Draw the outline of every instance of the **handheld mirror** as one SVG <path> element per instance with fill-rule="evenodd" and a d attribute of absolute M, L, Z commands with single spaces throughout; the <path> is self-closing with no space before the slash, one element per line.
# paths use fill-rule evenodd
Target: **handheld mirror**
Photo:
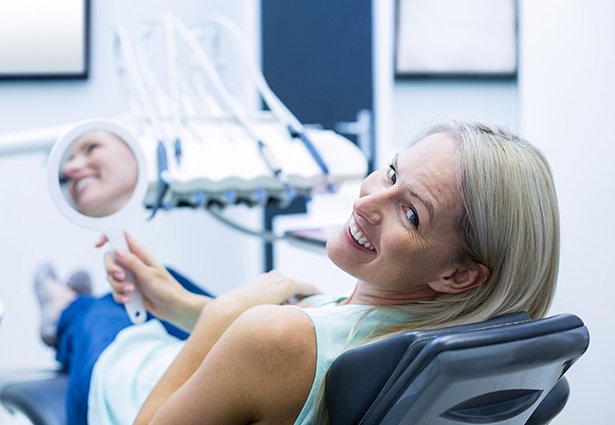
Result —
<path fill-rule="evenodd" d="M 88 120 L 77 125 L 57 140 L 52 149 L 47 164 L 47 177 L 52 199 L 58 208 L 68 219 L 81 226 L 99 231 L 106 235 L 113 249 L 128 250 L 124 234 L 124 227 L 127 221 L 141 206 L 147 186 L 147 177 L 145 157 L 136 139 L 125 129 L 112 121 L 100 120 Z M 136 290 L 130 294 L 130 302 L 124 305 L 133 324 L 142 322 L 147 318 L 141 294 Z M 134 277 L 128 271 L 126 281 L 134 283 Z"/>

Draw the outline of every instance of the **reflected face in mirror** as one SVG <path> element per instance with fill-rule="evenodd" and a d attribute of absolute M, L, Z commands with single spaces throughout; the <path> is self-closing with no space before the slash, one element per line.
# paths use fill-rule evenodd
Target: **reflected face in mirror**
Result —
<path fill-rule="evenodd" d="M 137 183 L 138 177 L 137 161 L 130 147 L 120 138 L 108 131 L 102 130 L 88 132 L 80 136 L 69 146 L 67 158 L 61 163 L 60 179 L 64 186 L 64 192 L 70 204 L 83 214 L 92 217 L 103 217 L 113 214 L 122 208 L 130 199 Z"/>

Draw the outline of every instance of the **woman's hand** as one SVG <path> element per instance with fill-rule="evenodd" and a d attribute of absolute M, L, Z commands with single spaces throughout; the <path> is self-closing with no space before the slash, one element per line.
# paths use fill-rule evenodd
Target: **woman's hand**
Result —
<path fill-rule="evenodd" d="M 154 258 L 130 236 L 126 234 L 129 251 L 120 251 L 116 250 L 105 254 L 105 267 L 107 274 L 107 279 L 112 286 L 114 299 L 119 303 L 124 304 L 130 301 L 128 294 L 136 290 L 141 291 L 146 309 L 160 318 L 168 321 L 188 331 L 192 329 L 203 307 L 211 298 L 191 293 L 181 286 L 164 267 L 158 264 Z M 99 247 L 104 245 L 107 241 L 104 236 L 95 246 Z M 135 282 L 129 282 L 127 270 L 133 274 Z"/>
<path fill-rule="evenodd" d="M 286 304 L 300 300 L 308 296 L 321 293 L 316 287 L 308 283 L 297 281 L 287 276 L 276 270 L 259 275 L 251 281 L 224 294 L 217 298 L 217 303 L 225 303 L 232 304 L 239 308 L 242 308 L 242 312 L 253 306 L 265 304 Z"/>
<path fill-rule="evenodd" d="M 216 298 L 204 309 L 203 314 L 211 317 L 215 316 L 219 327 L 218 331 L 220 336 L 232 322 L 244 312 L 251 308 L 259 305 L 274 304 L 279 305 L 302 299 L 308 296 L 321 293 L 315 286 L 289 278 L 275 269 L 267 273 L 263 273 L 247 283 L 228 292 Z"/>

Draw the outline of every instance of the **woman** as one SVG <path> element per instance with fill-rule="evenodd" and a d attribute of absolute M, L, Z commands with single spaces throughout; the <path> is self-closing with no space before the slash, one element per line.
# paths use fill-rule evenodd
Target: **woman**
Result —
<path fill-rule="evenodd" d="M 114 134 L 107 131 L 100 130 L 86 133 L 79 137 L 72 146 L 70 156 L 63 164 L 62 175 L 68 182 L 67 188 L 69 200 L 81 213 L 91 217 L 100 217 L 107 216 L 117 211 L 127 203 L 131 196 L 136 185 L 138 174 L 136 160 L 129 146 Z"/>
<path fill-rule="evenodd" d="M 291 424 L 323 423 L 321 402 L 318 398 L 329 363 L 347 347 L 410 330 L 480 321 L 505 313 L 525 310 L 537 319 L 546 313 L 555 288 L 559 251 L 559 228 L 556 196 L 548 164 L 534 147 L 503 130 L 479 124 L 454 123 L 431 128 L 416 144 L 395 156 L 390 165 L 369 175 L 364 181 L 348 221 L 327 243 L 327 254 L 336 265 L 358 279 L 353 292 L 347 297 L 308 296 L 298 307 L 282 305 L 289 297 L 314 295 L 314 288 L 273 272 L 217 298 L 189 293 L 133 239 L 128 238 L 130 251 L 106 257 L 106 268 L 116 301 L 123 304 L 134 287 L 124 282 L 126 269 L 133 272 L 150 312 L 190 332 L 185 344 L 161 333 L 157 320 L 123 330 L 95 361 L 89 396 L 89 423 L 124 423 L 132 420 L 141 406 L 134 423 Z M 68 322 L 72 305 L 64 313 L 62 320 Z"/>

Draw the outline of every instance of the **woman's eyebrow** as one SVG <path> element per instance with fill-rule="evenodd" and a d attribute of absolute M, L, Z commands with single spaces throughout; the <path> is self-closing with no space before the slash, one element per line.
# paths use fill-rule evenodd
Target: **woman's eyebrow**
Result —
<path fill-rule="evenodd" d="M 409 188 L 408 193 L 413 197 L 419 200 L 419 202 L 423 204 L 428 211 L 429 215 L 429 221 L 433 221 L 434 212 L 434 208 L 432 204 L 426 198 L 422 197 L 417 193 L 413 190 Z"/>
<path fill-rule="evenodd" d="M 416 199 L 423 204 L 428 211 L 429 215 L 429 220 L 432 221 L 435 214 L 435 211 L 432 203 L 426 198 L 420 195 L 411 187 L 407 187 L 407 191 L 411 197 Z M 392 165 L 399 175 L 399 170 L 397 162 L 398 155 L 396 153 L 392 161 Z"/>

